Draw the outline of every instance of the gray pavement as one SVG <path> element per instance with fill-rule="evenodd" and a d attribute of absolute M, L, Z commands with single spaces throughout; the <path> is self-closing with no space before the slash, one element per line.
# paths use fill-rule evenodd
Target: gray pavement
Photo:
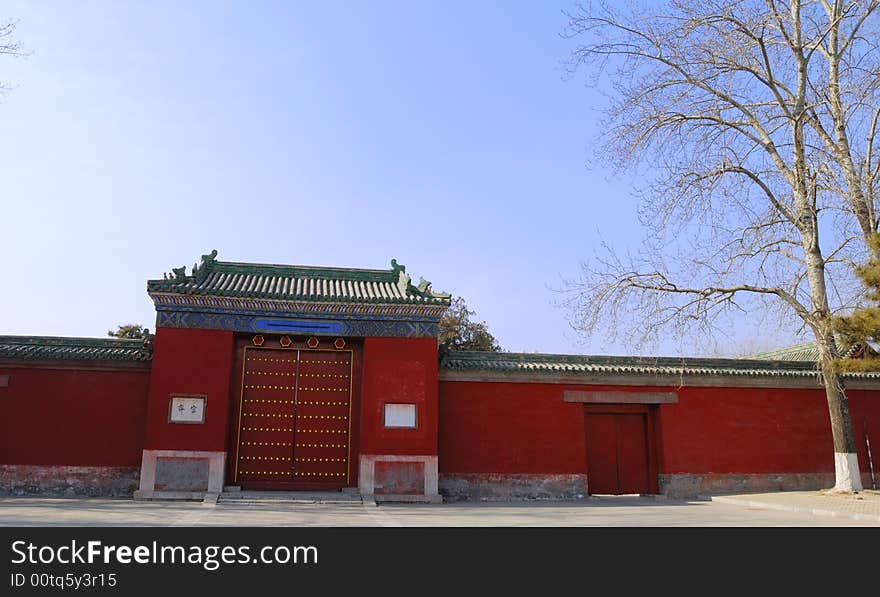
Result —
<path fill-rule="evenodd" d="M 837 494 L 826 491 L 800 491 L 714 496 L 709 499 L 719 503 L 724 503 L 742 506 L 753 509 L 761 509 L 794 512 L 842 519 L 861 520 L 880 524 L 880 490 L 866 490 L 855 494 Z"/>
<path fill-rule="evenodd" d="M 0 526 L 389 526 L 762 526 L 880 526 L 880 518 L 870 518 L 874 502 L 880 507 L 880 492 L 849 504 L 833 496 L 828 500 L 818 492 L 787 492 L 783 494 L 755 494 L 747 496 L 719 496 L 705 500 L 683 501 L 630 496 L 594 497 L 574 502 L 531 501 L 527 502 L 466 502 L 439 504 L 381 504 L 350 502 L 324 503 L 317 501 L 255 503 L 143 502 L 125 499 L 13 497 L 0 498 Z M 839 515 L 816 514 L 814 503 L 839 510 Z"/>

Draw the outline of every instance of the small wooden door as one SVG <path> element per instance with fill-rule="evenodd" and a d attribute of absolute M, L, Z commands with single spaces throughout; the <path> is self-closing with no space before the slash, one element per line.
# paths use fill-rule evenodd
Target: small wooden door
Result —
<path fill-rule="evenodd" d="M 586 415 L 586 434 L 588 473 L 588 486 L 590 494 L 647 494 L 654 492 L 651 473 L 648 412 L 598 413 L 588 411 Z"/>

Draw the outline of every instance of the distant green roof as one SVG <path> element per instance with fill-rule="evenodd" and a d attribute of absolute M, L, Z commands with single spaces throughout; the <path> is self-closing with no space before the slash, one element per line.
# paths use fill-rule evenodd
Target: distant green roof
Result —
<path fill-rule="evenodd" d="M 0 336 L 0 359 L 27 360 L 79 360 L 102 361 L 149 361 L 153 356 L 143 340 L 136 340 L 109 338 L 89 338 L 30 336 Z"/>
<path fill-rule="evenodd" d="M 743 357 L 744 359 L 767 360 L 798 361 L 804 361 L 817 362 L 819 358 L 819 351 L 816 342 L 810 342 L 759 353 Z M 837 348 L 841 355 L 845 357 L 853 356 L 861 347 L 857 345 L 853 346 L 847 346 L 838 340 L 837 344 Z"/>
<path fill-rule="evenodd" d="M 488 371 L 509 372 L 626 374 L 761 377 L 807 377 L 817 375 L 815 363 L 800 361 L 665 357 L 589 356 L 529 353 L 485 352 L 456 351 L 444 354 L 441 358 L 440 365 L 442 369 L 465 371 Z M 845 376 L 880 378 L 879 373 L 849 373 Z"/>
<path fill-rule="evenodd" d="M 403 266 L 392 260 L 390 270 L 319 267 L 292 265 L 258 264 L 216 261 L 216 250 L 202 257 L 201 265 L 194 266 L 191 274 L 186 275 L 184 267 L 175 269 L 163 279 L 149 280 L 147 287 L 149 293 L 164 293 L 242 298 L 305 301 L 427 305 L 449 306 L 450 295 L 433 291 L 429 282 L 423 280 L 417 285 L 413 285 Z"/>

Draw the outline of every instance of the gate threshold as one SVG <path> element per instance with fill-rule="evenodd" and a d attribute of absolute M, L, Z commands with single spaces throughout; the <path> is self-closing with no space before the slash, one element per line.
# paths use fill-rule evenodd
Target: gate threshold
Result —
<path fill-rule="evenodd" d="M 232 491 L 224 491 L 219 495 L 218 504 L 264 504 L 297 503 L 307 504 L 322 503 L 343 503 L 362 504 L 362 497 L 355 492 L 337 491 L 283 491 L 273 490 L 269 491 L 249 490 L 236 490 Z"/>

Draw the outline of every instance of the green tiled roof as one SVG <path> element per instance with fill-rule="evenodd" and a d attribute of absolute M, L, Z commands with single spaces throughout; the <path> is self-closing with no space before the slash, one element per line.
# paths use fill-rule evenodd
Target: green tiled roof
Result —
<path fill-rule="evenodd" d="M 818 345 L 814 342 L 809 342 L 747 356 L 746 359 L 769 360 L 802 361 L 816 362 L 819 357 Z M 846 346 L 838 340 L 837 344 L 837 348 L 841 356 L 848 357 L 852 356 L 859 351 L 861 347 L 857 345 L 853 346 Z"/>
<path fill-rule="evenodd" d="M 462 351 L 445 353 L 441 358 L 440 365 L 443 369 L 465 371 L 489 371 L 523 373 L 575 373 L 696 376 L 783 377 L 806 377 L 817 375 L 815 363 L 799 361 L 664 357 L 588 356 L 531 353 L 479 352 Z M 880 378 L 879 373 L 849 373 L 845 376 Z"/>
<path fill-rule="evenodd" d="M 27 360 L 79 360 L 102 361 L 149 361 L 152 357 L 151 351 L 143 340 L 136 340 L 109 338 L 87 338 L 32 336 L 0 336 L 0 359 Z"/>
<path fill-rule="evenodd" d="M 748 359 L 769 360 L 802 361 L 809 361 L 816 362 L 818 358 L 818 349 L 816 343 L 806 343 L 758 353 L 744 357 Z"/>
<path fill-rule="evenodd" d="M 291 265 L 257 264 L 216 261 L 216 250 L 202 257 L 201 265 L 194 265 L 191 275 L 186 275 L 185 267 L 177 268 L 163 279 L 148 280 L 148 292 L 279 300 L 397 304 L 446 305 L 450 304 L 450 295 L 433 291 L 429 282 L 423 280 L 417 285 L 413 285 L 403 266 L 392 260 L 390 270 L 318 267 Z"/>

